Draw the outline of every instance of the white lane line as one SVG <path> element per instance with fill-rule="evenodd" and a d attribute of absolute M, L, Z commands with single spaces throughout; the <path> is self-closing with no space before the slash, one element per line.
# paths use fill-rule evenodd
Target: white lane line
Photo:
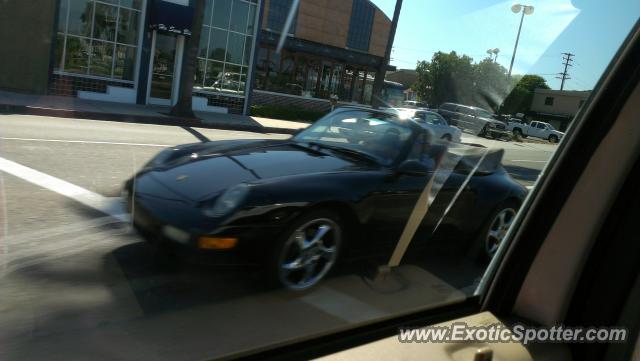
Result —
<path fill-rule="evenodd" d="M 302 301 L 319 309 L 329 314 L 351 323 L 380 318 L 387 314 L 383 311 L 357 299 L 340 292 L 322 286 L 315 289 L 310 294 L 300 297 Z"/>
<path fill-rule="evenodd" d="M 0 139 L 7 140 L 30 141 L 51 142 L 70 143 L 93 144 L 119 145 L 138 146 L 161 147 L 169 147 L 172 145 L 162 144 L 136 143 L 118 142 L 97 141 L 77 140 L 48 139 L 30 138 L 6 137 L 0 137 Z"/>
<path fill-rule="evenodd" d="M 546 163 L 549 161 L 547 160 L 532 160 L 520 159 L 518 160 L 507 160 L 510 162 L 525 162 L 542 163 Z"/>
<path fill-rule="evenodd" d="M 0 158 L 0 170 L 34 184 L 70 198 L 84 205 L 111 216 L 126 223 L 130 219 L 124 208 L 120 197 L 105 197 L 65 181 L 22 165 L 4 158 Z"/>

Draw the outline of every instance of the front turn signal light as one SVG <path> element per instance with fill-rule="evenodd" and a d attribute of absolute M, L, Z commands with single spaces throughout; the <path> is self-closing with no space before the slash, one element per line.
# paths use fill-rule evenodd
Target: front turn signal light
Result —
<path fill-rule="evenodd" d="M 203 236 L 198 238 L 198 248 L 205 249 L 230 249 L 236 246 L 239 238 L 231 237 L 219 237 Z"/>

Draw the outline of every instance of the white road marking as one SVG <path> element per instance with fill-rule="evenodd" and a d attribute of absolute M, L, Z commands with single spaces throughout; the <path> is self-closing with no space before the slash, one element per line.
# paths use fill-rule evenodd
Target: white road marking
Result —
<path fill-rule="evenodd" d="M 527 186 L 525 187 L 529 190 L 531 190 L 535 187 L 533 186 Z"/>
<path fill-rule="evenodd" d="M 119 197 L 105 197 L 73 184 L 6 159 L 0 157 L 0 170 L 20 178 L 31 183 L 50 190 L 62 195 L 70 198 L 84 205 L 104 213 L 124 222 L 128 221 L 129 217 L 124 210 L 122 202 Z"/>
<path fill-rule="evenodd" d="M 76 140 L 49 139 L 29 138 L 5 137 L 0 137 L 0 139 L 7 140 L 30 141 L 51 142 L 70 143 L 93 144 L 119 145 L 138 146 L 161 147 L 169 147 L 173 145 L 161 144 L 138 143 L 116 142 L 98 141 Z"/>

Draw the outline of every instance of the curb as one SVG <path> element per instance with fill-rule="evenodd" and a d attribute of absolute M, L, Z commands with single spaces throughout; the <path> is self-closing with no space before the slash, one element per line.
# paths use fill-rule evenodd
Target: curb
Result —
<path fill-rule="evenodd" d="M 261 133 L 295 134 L 297 129 L 269 127 L 238 124 L 218 123 L 204 123 L 197 119 L 187 119 L 163 115 L 158 117 L 145 115 L 137 115 L 83 111 L 25 106 L 21 105 L 0 104 L 0 113 L 9 113 L 27 115 L 47 116 L 65 118 L 77 118 L 132 123 L 179 126 L 186 127 L 195 127 L 213 129 L 245 131 Z"/>

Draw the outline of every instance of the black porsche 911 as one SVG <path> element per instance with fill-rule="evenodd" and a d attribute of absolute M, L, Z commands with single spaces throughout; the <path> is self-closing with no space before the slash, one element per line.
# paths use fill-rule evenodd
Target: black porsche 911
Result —
<path fill-rule="evenodd" d="M 432 141 L 430 131 L 413 119 L 401 119 L 393 112 L 356 107 L 343 107 L 335 110 L 288 140 L 226 140 L 183 145 L 163 150 L 125 184 L 124 190 L 136 229 L 164 252 L 178 252 L 184 248 L 215 254 L 223 260 L 240 258 L 265 265 L 270 280 L 289 289 L 306 289 L 318 283 L 339 260 L 391 254 L 412 213 L 416 211 L 421 194 L 429 187 L 429 207 L 412 237 L 410 250 L 428 243 L 461 241 L 464 248 L 477 250 L 478 256 L 491 257 L 512 221 L 527 191 L 510 177 L 500 164 L 503 151 L 490 151 L 484 148 Z"/>

